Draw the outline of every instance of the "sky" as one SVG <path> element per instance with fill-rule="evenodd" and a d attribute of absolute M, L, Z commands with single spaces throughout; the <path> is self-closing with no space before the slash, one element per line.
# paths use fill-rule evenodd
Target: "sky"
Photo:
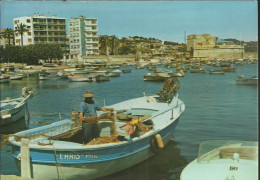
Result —
<path fill-rule="evenodd" d="M 1 18 L 0 25 L 1 29 L 13 28 L 13 17 L 33 16 L 34 13 L 39 13 L 48 16 L 56 15 L 58 17 L 67 18 L 67 25 L 70 18 L 75 17 L 84 16 L 88 18 L 98 18 L 98 25 L 99 35 L 115 35 L 119 38 L 133 36 L 139 36 L 156 38 L 165 41 L 170 41 L 184 43 L 185 36 L 183 32 L 186 32 L 186 36 L 193 34 L 202 34 L 206 33 L 219 38 L 219 39 L 232 38 L 245 41 L 258 41 L 258 18 L 257 1 L 49 1 L 13 1 L 3 0 L 1 2 Z"/>

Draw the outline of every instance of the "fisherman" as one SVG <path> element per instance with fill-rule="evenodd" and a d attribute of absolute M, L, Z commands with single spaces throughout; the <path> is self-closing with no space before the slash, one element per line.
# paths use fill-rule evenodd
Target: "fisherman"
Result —
<path fill-rule="evenodd" d="M 84 144 L 86 144 L 92 140 L 92 139 L 100 137 L 99 136 L 99 132 L 98 121 L 97 112 L 95 112 L 100 110 L 104 111 L 108 111 L 113 112 L 114 110 L 112 107 L 111 109 L 109 108 L 101 107 L 94 102 L 92 98 L 94 97 L 94 94 L 90 91 L 86 91 L 86 93 L 82 95 L 85 97 L 85 98 L 83 102 L 81 102 L 80 107 L 80 111 L 79 109 L 80 114 L 79 115 L 81 123 L 82 121 L 82 126 L 83 134 Z"/>

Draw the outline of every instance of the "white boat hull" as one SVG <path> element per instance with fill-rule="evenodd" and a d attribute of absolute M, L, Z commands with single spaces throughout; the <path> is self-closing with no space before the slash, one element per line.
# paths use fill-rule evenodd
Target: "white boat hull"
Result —
<path fill-rule="evenodd" d="M 15 121 L 20 120 L 20 119 L 25 117 L 25 104 L 21 105 L 20 107 L 13 109 L 9 111 L 10 115 L 4 115 L 0 117 L 0 124 L 3 125 L 4 125 L 15 122 Z"/>

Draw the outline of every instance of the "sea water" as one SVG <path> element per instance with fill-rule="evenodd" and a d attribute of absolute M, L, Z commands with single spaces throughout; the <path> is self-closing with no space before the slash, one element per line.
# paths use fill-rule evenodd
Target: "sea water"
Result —
<path fill-rule="evenodd" d="M 190 162 L 197 157 L 199 144 L 204 141 L 211 140 L 235 140 L 258 141 L 258 86 L 252 86 L 236 85 L 236 79 L 238 75 L 244 75 L 248 78 L 258 74 L 257 64 L 246 64 L 243 66 L 235 66 L 238 70 L 234 73 L 226 73 L 223 75 L 214 75 L 207 73 L 203 74 L 186 72 L 185 77 L 178 78 L 181 85 L 179 92 L 179 98 L 185 103 L 186 108 L 180 119 L 179 123 L 172 139 L 167 145 L 164 150 L 147 160 L 135 166 L 120 172 L 98 179 L 150 179 L 179 179 L 182 169 Z M 143 77 L 149 71 L 146 69 L 136 69 L 133 65 L 132 72 L 123 74 L 119 77 L 114 77 L 106 82 L 70 82 L 67 80 L 49 80 L 39 81 L 37 76 L 31 76 L 22 80 L 13 81 L 1 84 L 1 99 L 8 97 L 14 98 L 21 96 L 21 90 L 24 86 L 33 88 L 36 93 L 34 97 L 28 100 L 28 107 L 30 118 L 5 126 L 1 127 L 1 134 L 10 134 L 28 128 L 32 128 L 52 123 L 71 116 L 71 111 L 78 111 L 80 102 L 83 100 L 83 95 L 87 90 L 91 90 L 95 95 L 94 99 L 100 106 L 109 105 L 132 98 L 143 96 L 143 93 L 148 94 L 155 94 L 163 86 L 163 82 L 158 82 L 144 81 Z M 11 154 L 11 147 L 7 145 L 1 149 L 1 174 L 11 174 L 20 175 L 13 158 Z M 207 66 L 206 69 L 215 69 Z"/>

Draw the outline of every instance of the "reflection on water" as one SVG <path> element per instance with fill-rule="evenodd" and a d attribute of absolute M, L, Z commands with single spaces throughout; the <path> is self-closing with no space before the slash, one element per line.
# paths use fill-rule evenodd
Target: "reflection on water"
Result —
<path fill-rule="evenodd" d="M 0 134 L 13 134 L 20 131 L 28 129 L 28 118 L 22 118 L 14 122 L 0 127 Z"/>
<path fill-rule="evenodd" d="M 121 179 L 128 180 L 147 180 L 170 179 L 175 180 L 179 179 L 182 170 L 188 162 L 185 158 L 185 157 L 181 155 L 181 151 L 177 147 L 179 143 L 172 140 L 165 146 L 165 149 L 157 154 L 151 157 L 147 160 L 137 165 L 119 172 L 102 178 L 98 178 L 97 180 L 123 180 Z"/>

